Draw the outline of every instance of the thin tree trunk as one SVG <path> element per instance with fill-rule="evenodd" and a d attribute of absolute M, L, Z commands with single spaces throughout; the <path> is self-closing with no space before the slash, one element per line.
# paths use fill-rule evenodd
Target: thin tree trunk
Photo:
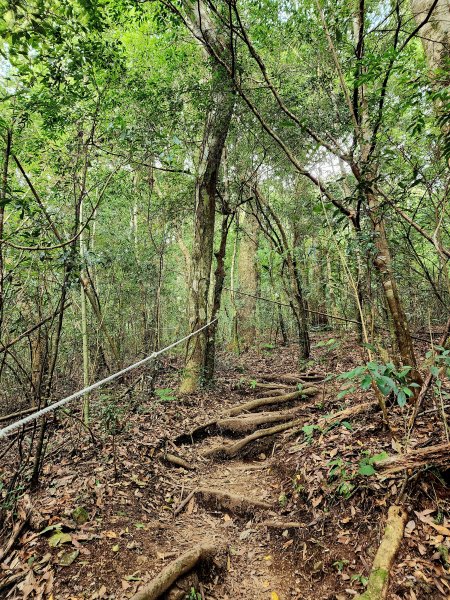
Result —
<path fill-rule="evenodd" d="M 284 228 L 280 220 L 276 214 L 266 202 L 258 187 L 256 185 L 253 190 L 259 207 L 272 231 L 277 232 L 272 240 L 277 250 L 283 258 L 287 267 L 289 280 L 289 285 L 290 289 L 287 293 L 289 301 L 297 326 L 298 333 L 299 355 L 300 360 L 308 358 L 310 354 L 310 346 L 307 309 L 304 301 L 303 294 L 302 282 L 296 259 L 294 252 L 299 243 L 299 234 L 298 230 L 294 229 L 294 238 L 293 247 L 291 248 Z M 276 227 L 271 223 L 270 218 L 275 223 Z M 265 214 L 265 208 L 268 214 Z"/>
<path fill-rule="evenodd" d="M 256 314 L 257 302 L 254 296 L 258 296 L 259 286 L 259 275 L 257 258 L 259 229 L 259 224 L 256 218 L 251 214 L 242 213 L 241 226 L 242 233 L 239 247 L 238 268 L 239 289 L 253 296 L 242 296 L 239 302 L 237 314 L 239 343 L 240 348 L 245 351 L 249 349 L 255 342 L 257 328 L 256 327 Z"/>
<path fill-rule="evenodd" d="M 417 369 L 417 364 L 408 321 L 400 296 L 393 269 L 392 260 L 385 224 L 378 197 L 374 190 L 374 183 L 377 177 L 378 167 L 372 153 L 373 132 L 371 126 L 369 111 L 364 84 L 358 89 L 360 104 L 360 122 L 355 129 L 355 135 L 360 135 L 361 158 L 358 166 L 359 182 L 366 200 L 373 232 L 376 254 L 373 263 L 379 275 L 381 285 L 391 316 L 395 332 L 396 341 L 403 364 L 412 367 L 411 378 L 421 385 L 422 379 Z M 355 18 L 355 36 L 357 40 L 361 39 L 360 52 L 363 56 L 364 46 L 363 34 L 364 30 L 364 12 L 359 10 Z"/>
<path fill-rule="evenodd" d="M 417 365 L 413 343 L 406 314 L 402 303 L 400 297 L 396 280 L 394 275 L 391 254 L 385 228 L 384 219 L 379 208 L 378 200 L 374 193 L 368 191 L 366 195 L 374 234 L 374 239 L 376 250 L 376 256 L 373 263 L 380 277 L 382 288 L 391 316 L 394 328 L 396 341 L 403 365 L 407 365 L 412 367 L 411 376 L 414 381 L 421 383 L 422 379 L 417 369 Z"/>
<path fill-rule="evenodd" d="M 215 254 L 216 258 L 215 281 L 212 306 L 211 315 L 211 320 L 216 319 L 219 313 L 221 302 L 222 292 L 225 279 L 225 261 L 226 247 L 231 217 L 230 213 L 222 216 L 220 245 L 217 253 Z M 218 322 L 216 321 L 207 329 L 207 339 L 204 370 L 205 378 L 205 382 L 209 383 L 213 380 L 215 367 L 215 351 Z"/>
<path fill-rule="evenodd" d="M 82 348 L 83 362 L 83 383 L 86 388 L 89 384 L 89 366 L 90 362 L 89 357 L 89 346 L 86 303 L 86 294 L 83 285 L 80 285 L 81 317 Z M 87 393 L 83 399 L 83 419 L 85 424 L 89 426 L 89 396 Z M 80 257 L 83 265 L 84 265 L 85 253 L 84 232 L 82 232 L 79 239 L 80 249 Z M 83 226 L 83 198 L 81 198 L 80 205 L 80 225 Z"/>
<path fill-rule="evenodd" d="M 236 277 L 235 277 L 237 262 L 237 256 L 239 241 L 239 211 L 236 216 L 236 230 L 231 261 L 230 276 L 230 284 L 231 286 L 230 299 L 232 311 L 231 328 L 231 350 L 237 354 L 240 352 L 238 330 L 237 304 L 236 295 L 234 291 L 236 288 Z"/>
<path fill-rule="evenodd" d="M 6 136 L 6 142 L 3 160 L 2 178 L 0 192 L 0 240 L 3 240 L 4 230 L 4 219 L 8 185 L 8 173 L 11 150 L 12 138 L 12 132 L 8 129 Z M 2 335 L 4 311 L 4 245 L 0 243 L 0 342 L 2 339 Z"/>

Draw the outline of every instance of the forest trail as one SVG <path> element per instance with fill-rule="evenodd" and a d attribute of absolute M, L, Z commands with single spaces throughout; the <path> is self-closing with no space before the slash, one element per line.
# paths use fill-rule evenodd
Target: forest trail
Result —
<path fill-rule="evenodd" d="M 315 383 L 308 381 L 301 390 L 317 389 L 305 398 L 292 392 L 297 359 L 293 346 L 248 353 L 239 358 L 224 354 L 220 357 L 216 386 L 188 396 L 168 396 L 168 390 L 175 390 L 179 375 L 176 358 L 161 362 L 157 382 L 165 392 L 163 403 L 141 394 L 135 385 L 126 418 L 113 441 L 100 432 L 98 417 L 93 432 L 100 445 L 94 446 L 89 436 L 73 422 L 61 420 L 53 439 L 40 488 L 32 498 L 37 517 L 3 565 L 6 578 L 22 573 L 22 578 L 6 598 L 23 598 L 32 589 L 34 598 L 66 600 L 131 599 L 177 559 L 201 544 L 213 549 L 211 554 L 160 597 L 169 600 L 349 600 L 362 591 L 383 531 L 388 506 L 397 499 L 402 481 L 397 478 L 360 477 L 356 471 L 367 457 L 383 451 L 391 452 L 391 440 L 378 419 L 372 419 L 370 398 L 358 392 L 345 404 L 336 398 L 340 383 L 322 376 L 350 369 L 360 360 L 351 338 L 329 344 L 330 334 L 319 334 L 314 349 Z M 433 498 L 426 478 L 404 502 L 411 518 L 391 576 L 392 599 L 446 598 L 450 584 L 438 550 L 444 537 L 436 532 L 429 515 L 446 502 L 446 485 L 433 481 Z M 278 434 L 249 440 L 249 444 L 228 456 L 226 451 L 253 433 L 279 426 Z M 431 425 L 419 418 L 417 443 L 426 445 Z M 248 410 L 257 400 L 265 402 L 272 397 L 271 404 Z M 296 426 L 281 432 L 285 424 L 294 421 Z M 269 423 L 247 424 L 256 417 Z M 99 416 L 99 405 L 93 404 L 93 416 Z M 339 410 L 357 411 L 345 418 Z M 330 413 L 339 417 L 322 424 Z M 286 402 L 276 401 L 290 393 Z M 448 531 L 445 519 L 441 532 Z M 184 467 L 173 463 L 180 458 Z"/>
<path fill-rule="evenodd" d="M 0 239 L 0 600 L 450 600 L 450 0 L 414 0 L 389 2 L 250 0 L 0 0 Z"/>
<path fill-rule="evenodd" d="M 166 445 L 167 456 L 182 458 L 191 469 L 177 469 L 176 488 L 169 493 L 178 499 L 160 542 L 157 556 L 172 560 L 196 545 L 203 544 L 213 545 L 218 551 L 205 567 L 181 577 L 166 596 L 172 600 L 194 598 L 194 590 L 203 598 L 229 600 L 238 597 L 244 600 L 302 598 L 302 581 L 294 572 L 294 566 L 282 553 L 293 544 L 292 523 L 283 528 L 283 503 L 274 455 L 277 443 L 276 435 L 268 436 L 249 444 L 234 456 L 228 457 L 220 451 L 244 439 L 249 435 L 273 426 L 271 422 L 275 415 L 276 423 L 290 421 L 305 413 L 305 395 L 285 401 L 286 392 L 292 395 L 298 388 L 281 380 L 278 384 L 276 374 L 271 381 L 256 386 L 256 380 L 231 381 L 232 387 L 238 386 L 241 396 L 240 400 L 224 410 L 217 406 L 219 413 L 216 419 L 211 419 L 176 437 Z M 153 557 L 149 557 L 148 563 L 141 567 L 148 570 L 146 579 L 155 575 L 156 564 Z M 260 399 L 266 402 L 272 398 L 272 403 L 252 409 L 247 408 L 250 401 Z M 241 424 L 250 417 L 261 418 L 261 423 Z M 264 373 L 256 373 L 255 377 L 264 379 Z M 231 417 L 226 427 L 224 419 L 227 415 Z M 236 427 L 242 427 L 244 431 L 232 431 Z M 301 378 L 293 376 L 300 385 Z M 283 405 L 278 402 L 282 397 Z"/>

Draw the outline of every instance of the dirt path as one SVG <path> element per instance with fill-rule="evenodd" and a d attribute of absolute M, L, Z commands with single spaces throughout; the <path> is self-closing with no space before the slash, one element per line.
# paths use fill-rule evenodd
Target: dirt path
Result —
<path fill-rule="evenodd" d="M 181 580 L 176 588 L 180 590 L 180 599 L 195 590 L 201 590 L 205 598 L 223 600 L 239 597 L 244 600 L 300 598 L 301 586 L 296 580 L 292 566 L 280 555 L 280 547 L 288 547 L 293 543 L 292 528 L 266 526 L 267 521 L 283 523 L 279 479 L 273 471 L 274 464 L 271 455 L 277 440 L 275 435 L 265 437 L 250 444 L 230 460 L 219 455 L 205 459 L 205 451 L 233 444 L 254 432 L 272 426 L 271 418 L 279 409 L 278 396 L 274 396 L 274 403 L 264 406 L 264 412 L 244 412 L 245 420 L 253 414 L 258 417 L 256 426 L 245 426 L 246 431 L 237 435 L 232 432 L 218 431 L 216 426 L 210 425 L 211 436 L 200 430 L 199 435 L 182 436 L 183 443 L 170 453 L 186 460 L 196 470 L 190 471 L 181 468 L 177 482 L 181 488 L 172 520 L 166 531 L 160 553 L 168 557 L 181 554 L 194 545 L 205 542 L 214 544 L 221 549 L 207 571 L 199 569 L 203 577 L 198 583 L 189 576 Z M 290 410 L 284 413 L 283 421 L 292 420 L 304 410 L 305 398 L 300 396 L 286 403 Z M 255 389 L 250 399 L 265 398 L 269 392 L 279 389 L 277 383 L 268 384 L 261 395 L 261 389 Z M 248 404 L 249 398 L 230 409 L 236 411 L 239 406 Z M 153 575 L 154 567 L 151 559 L 146 566 Z M 169 598 L 178 598 L 175 590 Z M 269 425 L 257 422 L 268 419 Z"/>
<path fill-rule="evenodd" d="M 360 474 L 361 463 L 382 452 L 393 454 L 392 441 L 374 408 L 370 391 L 356 393 L 344 401 L 338 399 L 339 383 L 330 380 L 316 385 L 320 391 L 303 399 L 290 378 L 280 378 L 280 374 L 296 372 L 296 356 L 291 346 L 266 355 L 254 353 L 237 360 L 222 360 L 216 385 L 195 395 L 160 401 L 143 387 L 130 399 L 114 442 L 102 427 L 102 401 L 93 402 L 93 432 L 98 444 L 75 422 L 60 414 L 53 426 L 39 490 L 31 496 L 38 518 L 26 528 L 0 567 L 0 598 L 44 600 L 128 600 L 183 553 L 205 542 L 218 548 L 212 559 L 199 565 L 190 577 L 181 579 L 163 600 L 349 600 L 362 591 L 383 531 L 388 506 L 397 499 L 403 481 L 398 475 L 386 480 Z M 390 600 L 444 599 L 450 591 L 450 567 L 445 557 L 450 540 L 450 492 L 446 482 L 427 470 L 419 478 L 408 479 L 404 504 L 409 520 L 402 546 L 391 574 Z M 331 349 L 321 346 L 316 349 L 314 368 L 324 373 L 343 372 L 362 362 L 350 339 Z M 427 416 L 419 419 L 415 443 L 422 447 L 439 436 L 440 422 Z M 178 365 L 163 364 L 158 382 L 166 397 L 178 386 Z M 344 409 L 354 411 L 336 422 L 328 419 Z M 269 428 L 275 428 L 277 434 L 254 438 Z M 397 427 L 401 427 L 401 412 L 392 410 Z M 80 520 L 74 516 L 81 508 L 86 517 Z M 182 460 L 185 467 L 174 464 L 173 458 Z M 280 403 L 280 393 L 289 396 Z M 238 446 L 244 438 L 250 443 Z"/>

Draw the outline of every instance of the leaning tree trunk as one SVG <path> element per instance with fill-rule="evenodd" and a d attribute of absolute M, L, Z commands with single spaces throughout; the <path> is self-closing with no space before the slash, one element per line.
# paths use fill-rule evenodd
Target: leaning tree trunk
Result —
<path fill-rule="evenodd" d="M 375 185 L 379 169 L 378 163 L 375 157 L 376 141 L 371 123 L 365 87 L 363 83 L 359 89 L 360 105 L 360 122 L 355 132 L 359 138 L 361 151 L 358 167 L 358 182 L 366 201 L 372 228 L 376 255 L 373 261 L 374 266 L 378 273 L 381 284 L 381 290 L 384 295 L 394 327 L 395 339 L 403 365 L 412 367 L 410 375 L 413 380 L 421 385 L 422 379 L 418 371 L 414 348 L 408 321 L 400 296 L 394 272 L 383 211 L 381 209 L 378 195 L 375 190 Z M 358 39 L 358 31 L 362 34 L 364 30 L 364 21 L 361 21 L 362 15 L 359 11 L 355 21 L 356 38 Z M 363 56 L 364 42 L 362 38 L 357 43 L 361 42 L 361 56 Z"/>
<path fill-rule="evenodd" d="M 239 342 L 240 348 L 245 351 L 249 349 L 254 343 L 256 335 L 256 298 L 259 288 L 259 276 L 257 256 L 259 231 L 259 223 L 252 213 L 248 214 L 243 213 L 241 223 L 241 240 L 238 259 L 238 270 L 239 290 L 250 295 L 242 295 L 239 299 L 237 314 Z"/>
<path fill-rule="evenodd" d="M 399 293 L 398 288 L 394 274 L 391 254 L 385 228 L 384 219 L 379 208 L 377 199 L 374 193 L 368 192 L 367 197 L 368 205 L 374 234 L 376 251 L 376 256 L 373 262 L 377 270 L 380 277 L 383 292 L 387 303 L 394 328 L 395 336 L 399 352 L 403 365 L 407 365 L 412 367 L 411 376 L 414 381 L 421 383 L 422 380 L 420 374 L 417 370 L 417 365 L 413 343 L 406 314 Z"/>

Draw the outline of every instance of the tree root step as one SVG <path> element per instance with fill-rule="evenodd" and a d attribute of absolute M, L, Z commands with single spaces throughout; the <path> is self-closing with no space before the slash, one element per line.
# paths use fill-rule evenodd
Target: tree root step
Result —
<path fill-rule="evenodd" d="M 296 385 L 299 383 L 304 383 L 307 381 L 320 381 L 325 377 L 321 374 L 317 373 L 306 373 L 304 374 L 273 374 L 261 375 L 260 377 L 263 381 L 276 382 L 280 382 L 289 385 Z"/>
<path fill-rule="evenodd" d="M 272 388 L 267 390 L 259 394 L 258 398 L 264 398 L 274 396 L 281 396 L 291 392 L 298 391 L 296 387 L 288 386 L 290 387 L 282 388 Z"/>
<path fill-rule="evenodd" d="M 319 391 L 317 387 L 312 386 L 301 390 L 279 396 L 273 396 L 265 398 L 258 398 L 239 405 L 230 409 L 223 414 L 223 416 L 235 416 L 243 412 L 254 410 L 262 407 L 289 402 L 300 398 L 304 396 L 313 396 Z"/>
<path fill-rule="evenodd" d="M 292 521 L 286 522 L 280 522 L 272 520 L 268 520 L 260 523 L 261 526 L 264 526 L 269 528 L 285 530 L 288 529 L 297 529 L 304 528 L 306 524 L 299 522 Z"/>
<path fill-rule="evenodd" d="M 172 442 L 177 446 L 184 444 L 191 444 L 197 441 L 200 441 L 208 436 L 217 432 L 217 422 L 218 421 L 214 420 L 198 426 L 189 432 L 178 435 Z"/>
<path fill-rule="evenodd" d="M 131 600 L 156 600 L 173 585 L 178 578 L 190 571 L 200 562 L 212 559 L 222 549 L 215 543 L 207 541 L 192 548 L 167 565 L 162 571 L 131 598 Z"/>
<path fill-rule="evenodd" d="M 270 382 L 264 383 L 260 382 L 256 382 L 254 386 L 256 390 L 257 389 L 267 390 L 271 391 L 272 390 L 278 390 L 276 389 L 283 390 L 294 391 L 295 386 L 278 382 Z"/>
<path fill-rule="evenodd" d="M 224 431 L 238 432 L 245 432 L 252 431 L 260 425 L 271 423 L 274 423 L 291 420 L 294 415 L 295 411 L 271 412 L 242 415 L 238 417 L 232 417 L 221 419 L 217 422 L 218 428 Z"/>
<path fill-rule="evenodd" d="M 254 512 L 255 508 L 266 510 L 270 510 L 274 508 L 273 504 L 256 499 L 215 488 L 202 487 L 195 491 L 196 497 L 200 497 L 205 504 L 212 504 L 221 508 L 237 514 L 246 514 Z"/>
<path fill-rule="evenodd" d="M 177 446 L 196 442 L 216 433 L 219 429 L 219 422 L 226 420 L 227 417 L 233 417 L 256 409 L 273 405 L 281 404 L 293 401 L 303 397 L 313 396 L 319 391 L 317 387 L 312 386 L 301 390 L 297 390 L 291 393 L 280 395 L 254 399 L 236 406 L 223 412 L 218 421 L 217 419 L 198 426 L 190 432 L 181 434 L 172 441 Z"/>
<path fill-rule="evenodd" d="M 297 419 L 269 428 L 259 430 L 234 443 L 229 444 L 225 444 L 208 449 L 202 452 L 202 456 L 207 458 L 220 457 L 224 457 L 233 458 L 244 448 L 253 441 L 266 437 L 278 434 L 300 425 L 304 422 L 304 418 Z"/>

